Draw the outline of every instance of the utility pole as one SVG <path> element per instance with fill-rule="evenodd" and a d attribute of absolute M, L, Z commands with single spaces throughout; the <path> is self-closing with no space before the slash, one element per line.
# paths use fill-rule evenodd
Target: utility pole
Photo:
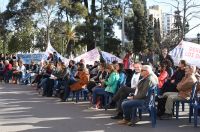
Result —
<path fill-rule="evenodd" d="M 200 33 L 197 34 L 198 44 L 200 44 Z"/>
<path fill-rule="evenodd" d="M 104 0 L 101 0 L 101 42 L 102 50 L 104 50 L 104 45 L 105 47 L 104 40 L 104 9 L 103 11 Z"/>

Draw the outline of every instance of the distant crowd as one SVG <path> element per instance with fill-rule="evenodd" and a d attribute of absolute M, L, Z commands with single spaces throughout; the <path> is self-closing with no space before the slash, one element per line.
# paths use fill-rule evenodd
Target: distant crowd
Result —
<path fill-rule="evenodd" d="M 91 106 L 88 107 L 91 109 L 99 109 L 103 108 L 110 109 L 116 108 L 116 114 L 111 117 L 113 119 L 120 119 L 117 124 L 121 124 L 133 126 L 141 120 L 138 116 L 137 108 L 144 105 L 147 98 L 147 94 L 150 87 L 156 86 L 156 101 L 158 101 L 157 110 L 157 115 L 161 120 L 170 119 L 173 117 L 173 102 L 177 100 L 190 100 L 192 89 L 195 83 L 200 80 L 200 69 L 194 65 L 189 65 L 185 60 L 181 60 L 178 66 L 175 66 L 173 60 L 169 54 L 168 56 L 168 51 L 165 47 L 160 55 L 152 53 L 151 51 L 149 55 L 144 56 L 140 53 L 140 61 L 134 63 L 131 57 L 132 53 L 128 51 L 121 64 L 114 60 L 111 64 L 107 64 L 103 61 L 95 61 L 93 65 L 87 65 L 83 58 L 78 63 L 73 60 L 70 60 L 68 66 L 58 58 L 56 53 L 49 54 L 48 60 L 37 62 L 31 61 L 31 64 L 24 64 L 22 60 L 14 55 L 5 55 L 1 54 L 0 59 L 0 78 L 2 82 L 9 83 L 34 86 L 39 93 L 43 96 L 50 97 L 54 96 L 60 98 L 61 103 L 69 100 L 76 92 L 83 91 L 86 97 L 90 102 Z M 198 84 L 196 92 L 200 92 L 200 85 Z"/>

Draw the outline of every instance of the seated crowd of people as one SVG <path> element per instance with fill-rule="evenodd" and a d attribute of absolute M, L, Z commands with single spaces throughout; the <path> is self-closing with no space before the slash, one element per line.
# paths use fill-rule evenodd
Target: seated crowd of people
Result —
<path fill-rule="evenodd" d="M 157 86 L 158 103 L 157 114 L 160 119 L 171 119 L 172 117 L 173 101 L 178 100 L 187 100 L 190 98 L 192 87 L 199 79 L 199 70 L 196 66 L 187 64 L 184 60 L 181 60 L 177 68 L 174 66 L 172 61 L 166 53 L 160 63 L 160 64 L 157 68 L 148 63 L 149 64 L 143 64 L 139 62 L 133 62 L 133 69 L 124 69 L 124 64 L 115 61 L 111 64 L 107 64 L 104 62 L 95 61 L 93 66 L 85 65 L 84 59 L 82 59 L 77 63 L 73 60 L 69 60 L 69 65 L 67 66 L 60 60 L 56 61 L 52 60 L 43 61 L 39 65 L 32 61 L 30 65 L 24 65 L 21 59 L 0 60 L 0 77 L 5 83 L 26 84 L 30 84 L 36 86 L 36 89 L 44 96 L 49 97 L 54 96 L 60 98 L 60 101 L 64 102 L 68 100 L 75 91 L 86 90 L 88 98 L 91 104 L 91 109 L 110 108 L 116 108 L 117 113 L 110 118 L 115 119 L 121 119 L 118 124 L 133 125 L 141 120 L 137 115 L 137 107 L 144 105 L 148 90 L 151 86 Z M 200 91 L 200 86 L 198 86 L 198 91 Z"/>

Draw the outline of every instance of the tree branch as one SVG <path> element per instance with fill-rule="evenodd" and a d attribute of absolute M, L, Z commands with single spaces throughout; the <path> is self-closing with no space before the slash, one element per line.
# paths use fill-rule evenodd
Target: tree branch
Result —
<path fill-rule="evenodd" d="M 189 32 L 194 29 L 198 27 L 199 25 L 200 27 L 200 23 L 196 25 L 191 28 L 190 28 L 188 32 Z"/>
<path fill-rule="evenodd" d="M 189 10 L 191 8 L 195 8 L 200 7 L 200 3 L 199 5 L 194 4 L 192 5 L 187 6 L 186 10 Z"/>
<path fill-rule="evenodd" d="M 195 14 L 200 13 L 200 11 L 192 11 L 194 12 L 190 12 L 190 13 L 186 15 L 186 18 L 190 16 L 190 15 L 194 15 Z"/>
<path fill-rule="evenodd" d="M 185 4 L 187 5 L 192 1 L 194 0 L 190 0 Z"/>
<path fill-rule="evenodd" d="M 178 7 L 170 3 L 166 2 L 161 2 L 154 0 L 154 2 L 165 4 L 169 5 L 177 9 Z"/>

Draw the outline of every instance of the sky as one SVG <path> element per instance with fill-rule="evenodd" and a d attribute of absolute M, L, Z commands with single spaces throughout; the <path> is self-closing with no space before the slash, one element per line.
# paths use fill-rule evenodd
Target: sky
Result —
<path fill-rule="evenodd" d="M 173 8 L 168 5 L 160 3 L 157 3 L 159 2 L 164 2 L 162 1 L 166 2 L 166 0 L 145 0 L 147 1 L 147 7 L 154 5 L 158 5 L 161 6 L 161 7 L 163 11 L 163 12 L 170 13 L 175 9 Z M 190 31 L 186 36 L 187 37 L 192 38 L 196 38 L 198 33 L 200 33 L 200 26 Z M 0 0 L 0 11 L 4 11 L 6 9 L 6 5 L 7 5 L 9 0 Z M 119 30 L 119 28 L 115 26 L 114 30 L 115 32 L 115 36 L 116 34 L 117 38 L 121 39 L 121 30 Z M 200 19 L 193 19 L 190 23 L 190 27 L 194 27 L 193 26 L 198 24 L 200 23 Z M 172 2 L 174 0 L 170 0 L 171 3 Z M 195 0 L 193 1 L 198 1 L 199 3 L 199 0 Z M 156 1 L 157 1 L 159 1 L 157 2 Z"/>
<path fill-rule="evenodd" d="M 148 7 L 154 5 L 158 5 L 162 8 L 163 12 L 170 13 L 174 10 L 174 8 L 166 4 L 161 3 L 157 3 L 160 2 L 169 2 L 165 0 L 146 0 L 147 1 L 147 5 Z M 198 33 L 200 33 L 200 26 L 192 30 L 187 34 L 186 33 L 186 38 L 196 38 Z M 192 19 L 189 23 L 190 27 L 192 27 L 200 23 L 200 19 Z M 200 1 L 198 0 L 192 0 L 195 2 L 199 4 L 200 4 Z M 177 4 L 172 2 L 176 0 L 169 0 L 170 3 L 175 4 Z M 190 10 L 193 11 L 197 11 L 195 10 Z M 157 2 L 155 1 L 159 1 Z"/>

